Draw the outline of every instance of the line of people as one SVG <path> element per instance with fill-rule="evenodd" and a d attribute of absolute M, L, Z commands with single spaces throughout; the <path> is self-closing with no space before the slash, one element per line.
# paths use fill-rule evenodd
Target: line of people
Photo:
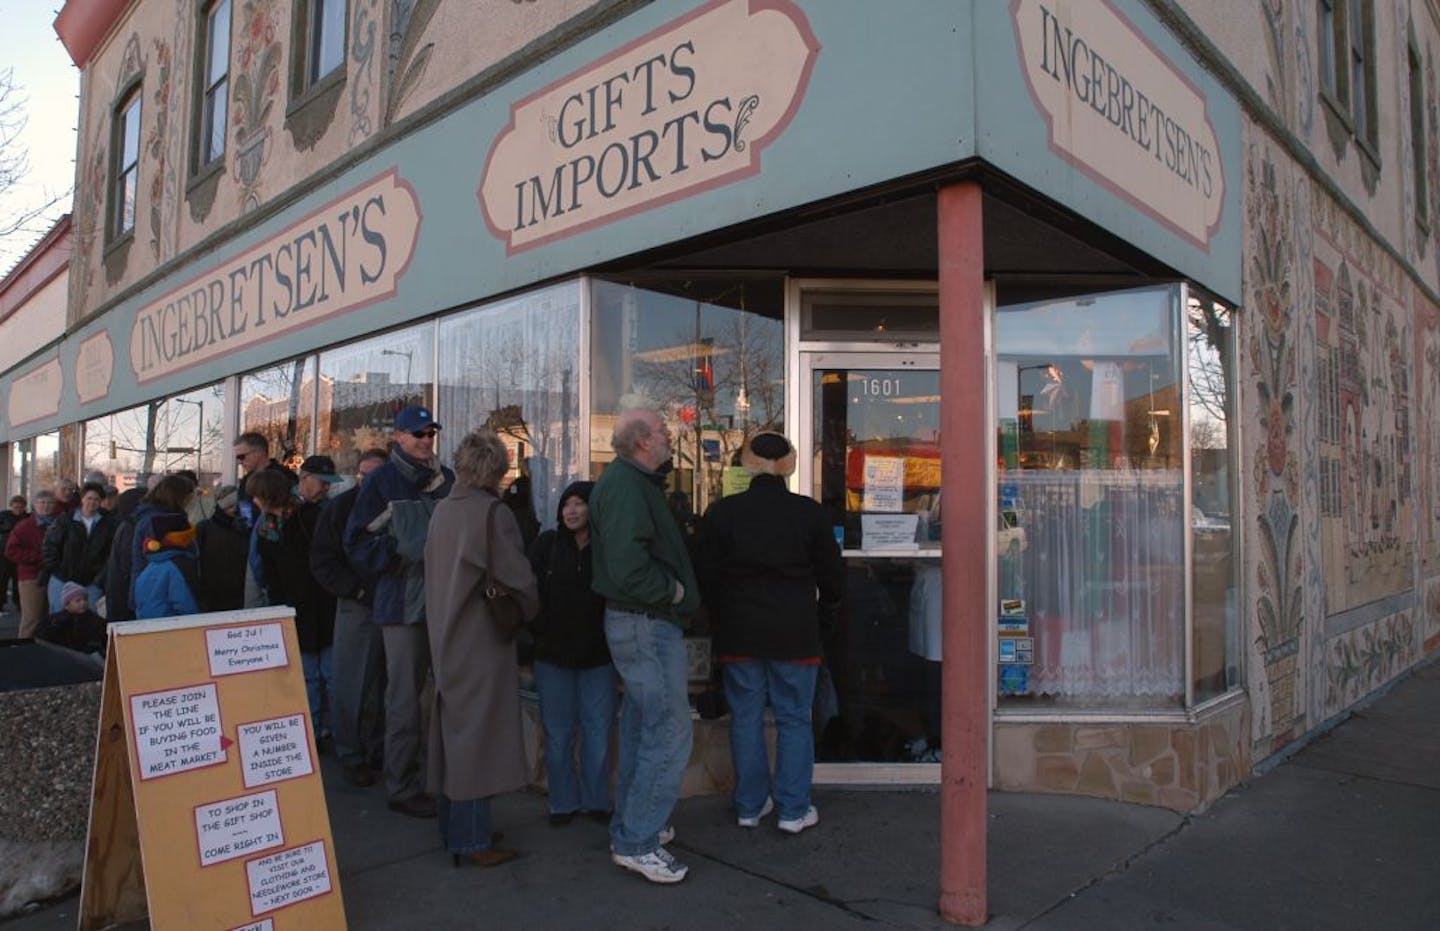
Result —
<path fill-rule="evenodd" d="M 513 600 L 533 630 L 551 824 L 559 828 L 580 815 L 609 825 L 611 861 L 656 883 L 680 882 L 689 870 L 665 848 L 692 742 L 686 634 L 705 599 L 729 708 L 737 825 L 752 829 L 777 808 L 777 828 L 796 834 L 819 823 L 809 795 L 815 747 L 811 718 L 824 626 L 837 610 L 843 585 L 842 557 L 821 505 L 786 488 L 796 451 L 781 434 L 763 431 L 746 440 L 741 462 L 754 477 L 749 489 L 714 503 L 692 540 L 677 521 L 664 492 L 671 459 L 670 434 L 657 410 L 639 406 L 619 413 L 611 441 L 617 457 L 596 482 L 574 482 L 560 495 L 555 527 L 528 541 L 499 487 L 509 467 L 507 447 L 491 430 L 474 430 L 459 441 L 452 472 L 434 452 L 441 426 L 423 405 L 396 414 L 390 449 L 365 451 L 355 480 L 339 477 L 329 457 L 311 456 L 293 473 L 270 456 L 264 436 L 243 433 L 234 444 L 242 482 L 215 490 L 208 515 L 192 524 L 197 495 L 189 475 L 165 475 L 145 494 L 105 504 L 105 488 L 85 485 L 72 512 L 38 495 L 34 514 L 16 522 L 3 548 L 19 569 L 22 602 L 53 579 L 69 646 L 103 644 L 103 621 L 85 611 L 103 596 L 108 621 L 276 604 L 293 605 L 316 741 L 332 748 L 349 783 L 367 788 L 380 773 L 390 810 L 413 817 L 438 817 L 440 838 L 457 865 L 497 866 L 518 856 L 491 828 L 490 799 L 527 785 L 514 633 L 497 623 L 496 598 Z M 764 735 L 766 706 L 772 708 L 777 736 L 773 769 Z M 422 692 L 433 681 L 428 733 L 422 734 Z M 618 706 L 618 760 L 610 751 Z M 29 559 L 37 536 L 42 559 Z"/>

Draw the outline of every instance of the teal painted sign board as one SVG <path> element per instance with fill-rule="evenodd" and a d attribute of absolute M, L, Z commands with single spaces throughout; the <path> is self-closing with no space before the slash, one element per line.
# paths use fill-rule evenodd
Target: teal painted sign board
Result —
<path fill-rule="evenodd" d="M 1227 175 L 1222 217 L 1205 244 L 1096 175 L 1078 156 L 1048 143 L 1040 105 L 1025 84 L 1011 3 L 841 0 L 713 0 L 705 3 L 659 2 L 643 7 L 498 88 L 386 147 L 268 221 L 147 289 L 0 381 L 28 399 L 4 412 L 3 438 L 18 438 L 125 407 L 631 254 L 980 154 L 1037 189 L 1152 251 L 1226 297 L 1238 291 L 1238 115 L 1157 25 L 1129 3 L 1119 9 L 1188 80 L 1205 90 Z"/>

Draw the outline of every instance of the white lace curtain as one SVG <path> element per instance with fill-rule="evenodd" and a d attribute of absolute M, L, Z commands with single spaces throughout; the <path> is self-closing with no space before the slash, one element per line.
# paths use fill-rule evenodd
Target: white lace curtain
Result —
<path fill-rule="evenodd" d="M 1018 486 L 1025 539 L 1023 548 L 1002 565 L 1001 595 L 1019 589 L 1026 602 L 1036 649 L 1028 683 L 1033 692 L 1079 702 L 1128 696 L 1179 700 L 1183 695 L 1184 583 L 1183 474 L 1178 471 L 1099 470 L 1045 471 L 1006 473 L 1005 484 Z"/>

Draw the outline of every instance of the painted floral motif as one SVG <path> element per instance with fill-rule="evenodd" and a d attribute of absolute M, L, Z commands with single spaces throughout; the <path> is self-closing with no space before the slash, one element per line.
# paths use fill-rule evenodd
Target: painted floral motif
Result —
<path fill-rule="evenodd" d="M 1388 681 L 1416 661 L 1414 624 L 1408 611 L 1392 615 L 1378 622 L 1340 636 L 1331 641 L 1328 651 L 1327 690 L 1326 708 L 1327 716 L 1341 710 Z"/>
<path fill-rule="evenodd" d="M 369 3 L 361 2 L 356 4 L 351 33 L 352 39 L 350 54 L 353 65 L 350 84 L 351 125 L 349 139 L 351 145 L 357 144 L 373 134 L 373 123 L 371 115 L 372 86 L 376 80 L 374 63 L 377 41 L 377 12 L 374 8 L 375 0 Z"/>
<path fill-rule="evenodd" d="M 151 97 L 155 115 L 146 142 L 146 151 L 149 157 L 151 178 L 149 194 L 149 220 L 151 233 L 150 246 L 154 259 L 160 260 L 161 227 L 167 171 L 169 135 L 168 131 L 171 108 L 172 80 L 172 64 L 170 46 L 158 39 L 153 42 L 157 74 Z"/>
<path fill-rule="evenodd" d="M 1300 639 L 1305 613 L 1303 585 L 1306 563 L 1301 537 L 1299 457 L 1296 448 L 1298 426 L 1296 329 L 1296 288 L 1292 279 L 1296 265 L 1293 228 L 1295 209 L 1294 192 L 1283 182 L 1269 151 L 1256 149 L 1247 163 L 1246 208 L 1250 235 L 1246 260 L 1248 304 L 1257 309 L 1246 335 L 1246 353 L 1253 381 L 1260 441 L 1253 450 L 1250 485 L 1254 518 L 1256 646 L 1264 682 L 1257 691 L 1268 698 L 1256 713 L 1256 735 L 1264 752 L 1291 740 L 1303 717 Z"/>
<path fill-rule="evenodd" d="M 246 0 L 241 6 L 241 21 L 235 58 L 238 73 L 235 79 L 232 109 L 235 157 L 231 173 L 240 186 L 240 212 L 247 212 L 260 204 L 261 171 L 268 159 L 273 130 L 268 122 L 280 87 L 280 64 L 282 48 L 277 39 L 280 26 L 275 7 L 275 0 Z"/>
<path fill-rule="evenodd" d="M 99 259 L 97 248 L 104 220 L 104 206 L 106 150 L 103 130 L 96 133 L 87 150 L 90 154 L 88 162 L 82 165 L 78 174 L 72 229 L 76 252 L 82 257 L 79 274 L 71 280 L 70 295 L 71 305 L 77 317 L 88 309 L 87 300 Z"/>

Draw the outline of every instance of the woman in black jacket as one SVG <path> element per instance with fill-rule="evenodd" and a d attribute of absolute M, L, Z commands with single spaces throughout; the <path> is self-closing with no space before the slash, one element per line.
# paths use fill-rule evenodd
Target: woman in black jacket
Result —
<path fill-rule="evenodd" d="M 72 512 L 61 513 L 50 533 L 45 536 L 44 563 L 56 590 L 66 582 L 74 582 L 85 587 L 91 604 L 97 604 L 102 595 L 101 582 L 116 530 L 117 520 L 101 508 L 106 496 L 104 486 L 87 482 L 82 488 L 79 508 Z M 63 604 L 55 610 L 63 610 Z"/>
<path fill-rule="evenodd" d="M 551 825 L 558 826 L 568 823 L 580 811 L 599 821 L 608 821 L 611 731 L 615 715 L 617 675 L 611 661 L 604 630 L 604 600 L 591 590 L 591 559 L 588 499 L 594 483 L 577 481 L 563 490 L 555 529 L 543 532 L 530 547 L 530 557 L 540 588 L 542 610 L 536 621 L 535 677 L 545 734 L 545 755 Z M 576 773 L 574 745 L 579 734 L 579 769 Z"/>

